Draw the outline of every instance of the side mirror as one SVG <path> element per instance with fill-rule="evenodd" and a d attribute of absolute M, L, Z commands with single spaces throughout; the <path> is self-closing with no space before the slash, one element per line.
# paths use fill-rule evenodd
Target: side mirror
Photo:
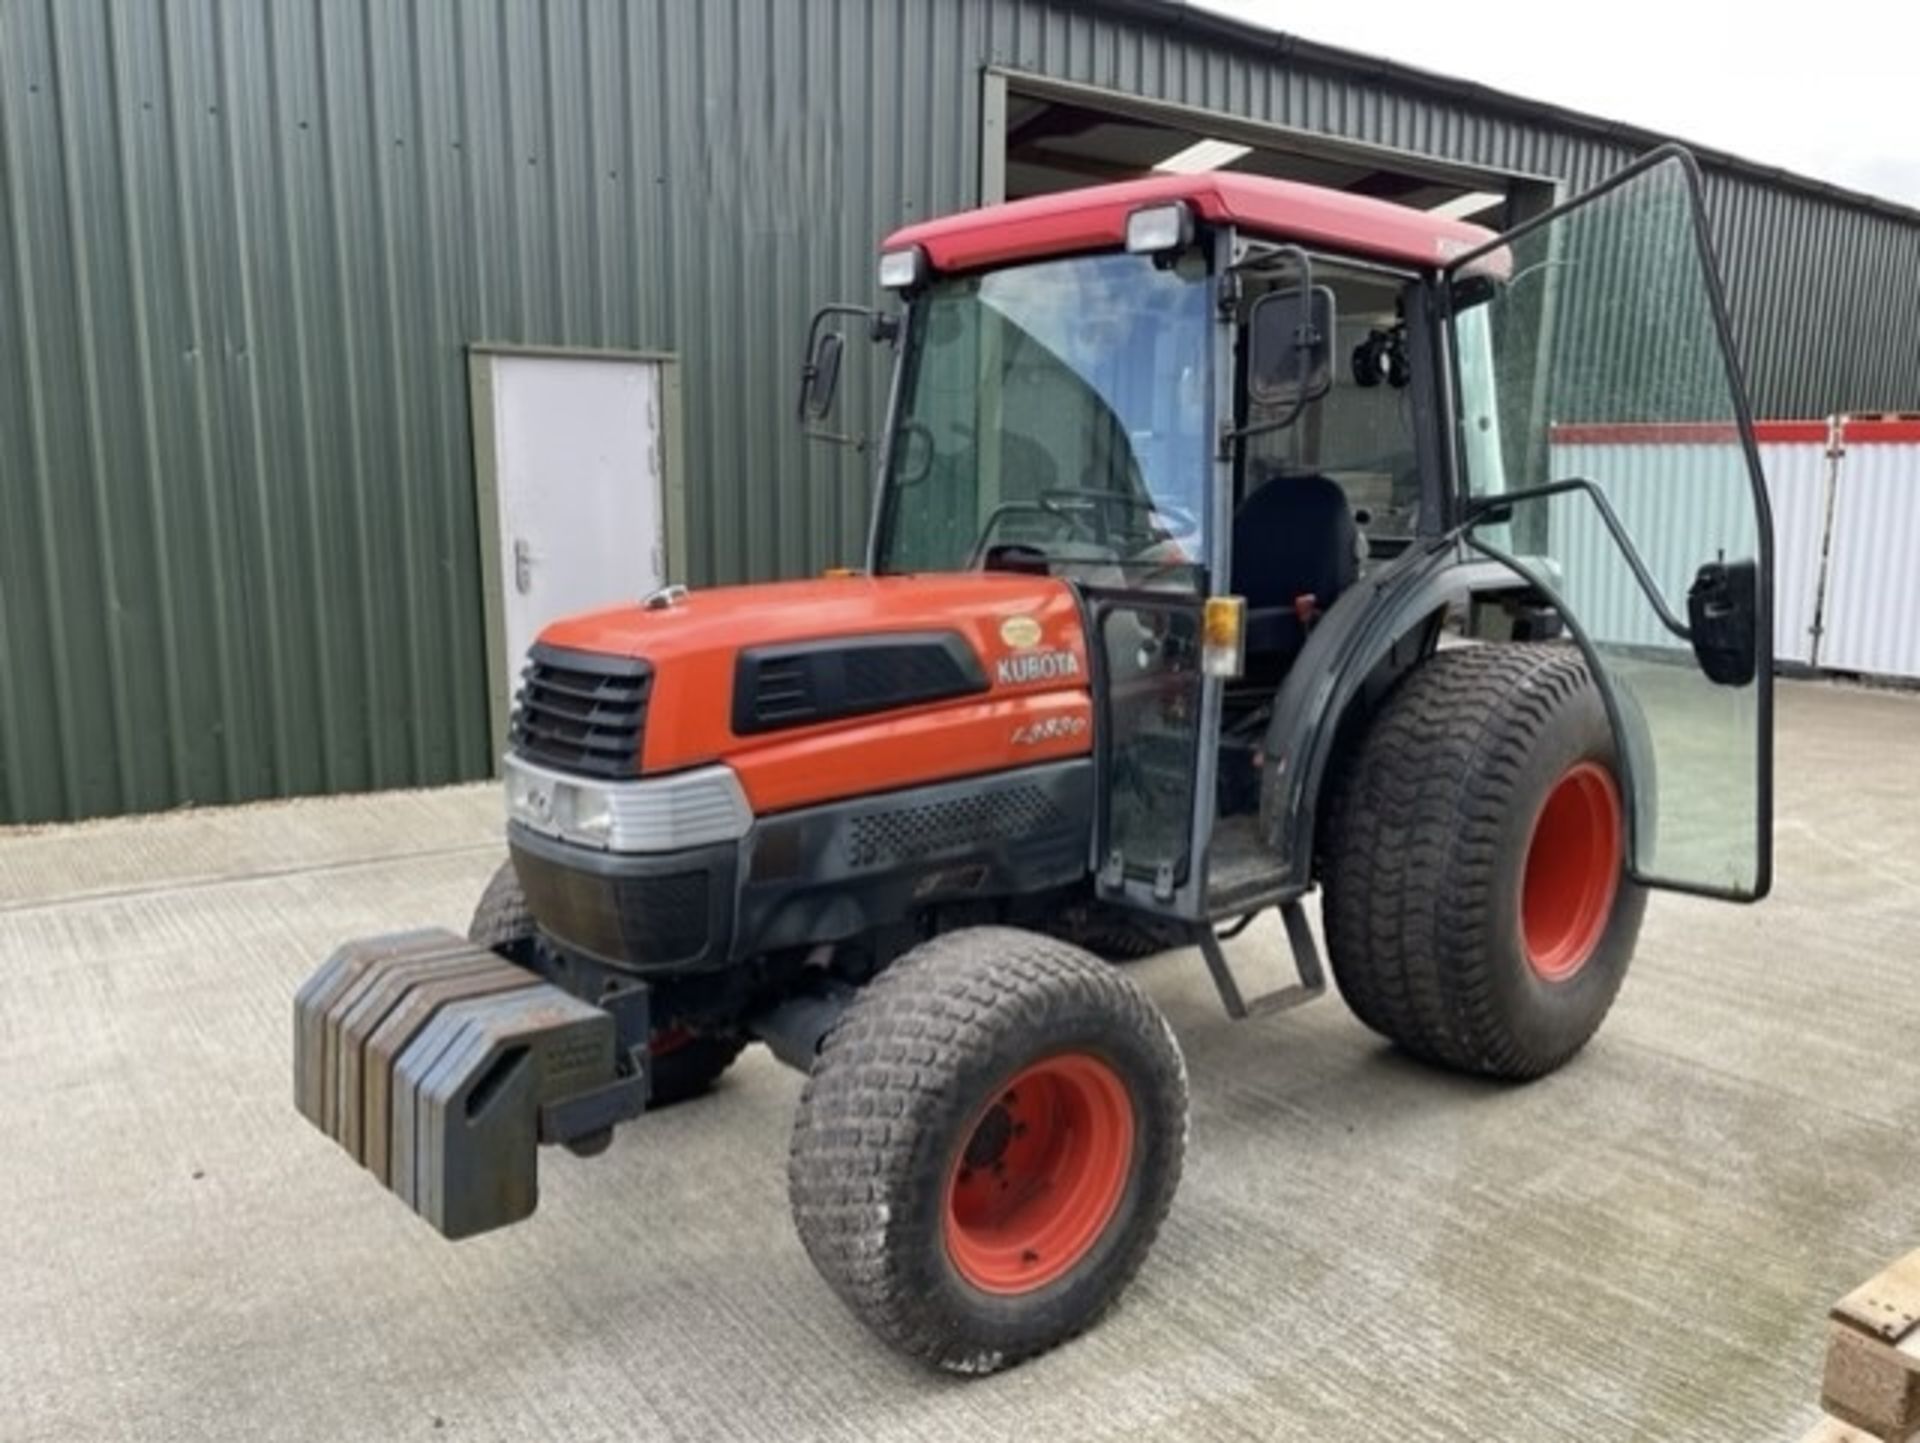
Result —
<path fill-rule="evenodd" d="M 1753 681 L 1757 668 L 1757 567 L 1751 558 L 1731 562 L 1715 561 L 1701 565 L 1688 592 L 1688 628 L 1694 653 L 1704 674 L 1717 685 L 1743 687 Z"/>
<path fill-rule="evenodd" d="M 1255 301 L 1248 316 L 1247 388 L 1250 400 L 1263 406 L 1298 407 L 1321 397 L 1331 388 L 1335 306 L 1332 290 L 1324 286 L 1292 285 L 1270 290 Z"/>
<path fill-rule="evenodd" d="M 845 349 L 845 332 L 828 327 L 834 317 L 858 318 L 871 341 L 896 344 L 903 331 L 899 316 L 848 303 L 833 303 L 820 307 L 814 314 L 808 329 L 807 358 L 802 370 L 798 412 L 800 427 L 807 437 L 853 447 L 857 451 L 864 451 L 868 443 L 866 435 L 836 433 L 820 426 L 832 411 Z"/>
<path fill-rule="evenodd" d="M 802 423 L 817 423 L 824 420 L 832 411 L 844 349 L 844 337 L 837 331 L 825 330 L 818 333 L 803 369 L 799 410 Z"/>

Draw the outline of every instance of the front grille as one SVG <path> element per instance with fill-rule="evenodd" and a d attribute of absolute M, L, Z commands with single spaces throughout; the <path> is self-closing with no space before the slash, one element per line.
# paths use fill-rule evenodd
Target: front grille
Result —
<path fill-rule="evenodd" d="M 510 744 L 520 755 L 562 771 L 610 779 L 629 779 L 638 775 L 642 740 L 653 678 L 651 666 L 643 660 L 575 651 L 535 644 L 529 654 L 510 729 Z"/>
<path fill-rule="evenodd" d="M 699 870 L 658 876 L 623 879 L 614 882 L 614 902 L 624 956 L 667 963 L 683 961 L 698 954 L 707 945 L 708 931 L 710 878 L 707 871 Z"/>
<path fill-rule="evenodd" d="M 597 857 L 580 849 L 515 828 L 509 834 L 510 850 L 526 903 L 542 934 L 565 951 L 582 954 L 614 966 L 646 970 L 697 969 L 724 963 L 730 934 L 734 848 L 728 844 L 660 857 Z"/>
<path fill-rule="evenodd" d="M 529 908 L 547 934 L 564 945 L 611 963 L 639 967 L 664 967 L 698 958 L 709 942 L 710 882 L 707 871 L 697 870 L 659 875 L 605 876 L 557 864 L 530 852 L 516 851 L 515 862 Z"/>

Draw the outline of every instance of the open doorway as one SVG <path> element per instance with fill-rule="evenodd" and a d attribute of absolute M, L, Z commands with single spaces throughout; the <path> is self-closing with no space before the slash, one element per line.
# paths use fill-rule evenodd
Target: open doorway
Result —
<path fill-rule="evenodd" d="M 1552 206 L 1559 186 L 1552 178 L 1486 170 L 1413 153 L 1013 71 L 991 70 L 986 77 L 981 185 L 982 204 L 1167 173 L 1224 171 L 1285 179 L 1377 198 L 1502 230 Z"/>

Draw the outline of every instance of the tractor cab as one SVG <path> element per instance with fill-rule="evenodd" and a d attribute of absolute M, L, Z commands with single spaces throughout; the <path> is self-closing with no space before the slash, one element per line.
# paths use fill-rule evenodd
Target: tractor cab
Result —
<path fill-rule="evenodd" d="M 1009 570 L 1067 579 L 1081 599 L 1098 668 L 1101 787 L 1095 867 L 1103 897 L 1191 921 L 1232 919 L 1309 889 L 1326 776 L 1362 697 L 1377 696 L 1441 642 L 1449 615 L 1506 637 L 1562 636 L 1584 651 L 1624 746 L 1628 873 L 1651 884 L 1750 899 L 1767 890 L 1770 656 L 1767 509 L 1687 156 L 1669 150 L 1508 236 L 1360 197 L 1231 173 L 1152 178 L 970 212 L 897 231 L 882 247 L 881 281 L 905 306 L 872 325 L 897 351 L 868 566 L 877 575 Z M 802 420 L 823 420 L 841 342 L 817 320 Z"/>

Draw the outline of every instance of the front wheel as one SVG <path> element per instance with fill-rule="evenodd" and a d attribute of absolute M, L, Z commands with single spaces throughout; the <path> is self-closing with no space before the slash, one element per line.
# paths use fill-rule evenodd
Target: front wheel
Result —
<path fill-rule="evenodd" d="M 1512 1080 L 1538 1077 L 1568 1062 L 1597 1031 L 1624 979 L 1640 930 L 1647 895 L 1625 875 L 1626 822 L 1617 743 L 1597 688 L 1578 651 L 1559 645 L 1490 645 L 1441 652 L 1415 669 L 1389 698 L 1339 778 L 1326 855 L 1324 916 L 1330 961 L 1341 992 L 1361 1021 L 1416 1056 L 1458 1069 Z"/>
<path fill-rule="evenodd" d="M 827 1037 L 802 1097 L 790 1156 L 790 1196 L 799 1236 L 822 1275 L 865 1324 L 900 1350 L 957 1373 L 988 1373 L 1051 1347 L 1089 1326 L 1113 1302 L 1143 1262 L 1171 1202 L 1182 1166 L 1187 1104 L 1184 1064 L 1165 1020 L 1135 984 L 1083 950 L 1052 938 L 1002 926 L 953 931 L 922 944 L 868 985 Z"/>

